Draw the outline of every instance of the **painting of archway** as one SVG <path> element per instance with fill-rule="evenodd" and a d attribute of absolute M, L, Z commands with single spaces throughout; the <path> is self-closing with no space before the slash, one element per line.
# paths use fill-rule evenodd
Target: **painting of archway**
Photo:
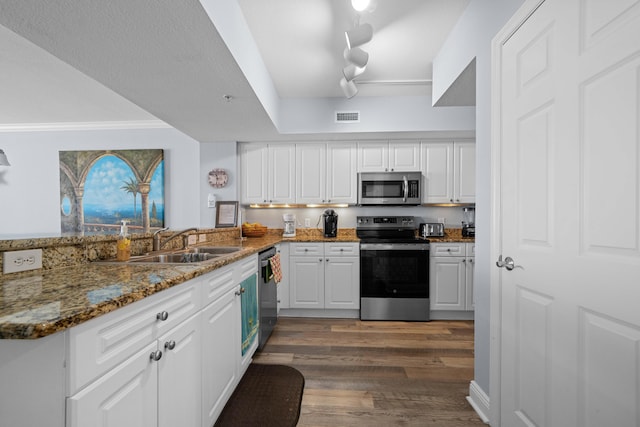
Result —
<path fill-rule="evenodd" d="M 164 158 L 162 149 L 149 150 L 113 150 L 59 151 L 60 171 L 60 200 L 61 232 L 66 235 L 115 234 L 119 232 L 121 221 L 126 220 L 129 225 L 130 232 L 147 232 L 164 227 Z"/>

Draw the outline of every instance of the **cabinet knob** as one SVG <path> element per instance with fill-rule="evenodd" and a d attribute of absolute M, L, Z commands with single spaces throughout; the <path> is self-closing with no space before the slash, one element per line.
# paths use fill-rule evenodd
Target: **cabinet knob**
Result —
<path fill-rule="evenodd" d="M 340 252 L 343 252 L 344 250 L 344 248 L 340 248 Z"/>
<path fill-rule="evenodd" d="M 156 318 L 157 320 L 166 321 L 168 318 L 169 314 L 167 311 L 164 311 L 157 313 Z"/>
<path fill-rule="evenodd" d="M 447 252 L 451 252 L 451 249 L 449 248 L 447 248 Z"/>
<path fill-rule="evenodd" d="M 173 340 L 167 342 L 166 341 L 164 345 L 165 349 L 172 350 L 175 348 L 176 344 L 177 343 Z"/>
<path fill-rule="evenodd" d="M 306 248 L 305 247 L 304 252 L 308 252 L 308 248 Z"/>
<path fill-rule="evenodd" d="M 235 295 L 239 296 L 244 293 L 245 293 L 246 289 L 241 287 L 240 290 L 235 292 Z"/>
<path fill-rule="evenodd" d="M 329 259 L 327 258 L 324 260 L 327 262 L 329 262 Z"/>
<path fill-rule="evenodd" d="M 324 260 L 321 258 L 319 258 L 319 262 L 322 262 Z"/>
<path fill-rule="evenodd" d="M 150 359 L 153 361 L 158 361 L 161 359 L 162 355 L 162 351 L 158 350 L 153 352 L 150 354 Z"/>
<path fill-rule="evenodd" d="M 467 263 L 465 262 L 468 260 L 464 259 L 462 261 L 463 263 Z"/>
<path fill-rule="evenodd" d="M 469 259 L 469 263 L 473 263 L 473 259 Z"/>

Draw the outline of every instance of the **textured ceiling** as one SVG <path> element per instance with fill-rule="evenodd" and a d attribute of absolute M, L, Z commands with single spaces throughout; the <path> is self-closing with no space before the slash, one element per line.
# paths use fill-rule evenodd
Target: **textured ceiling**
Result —
<path fill-rule="evenodd" d="M 0 126 L 6 128 L 16 124 L 148 121 L 160 119 L 199 141 L 272 139 L 279 136 L 272 120 L 225 43 L 204 8 L 207 3 L 226 6 L 234 0 L 183 0 L 109 0 L 32 0 L 26 1 L 0 0 L 0 69 L 2 101 L 0 108 Z M 343 96 L 338 84 L 344 64 L 342 55 L 345 45 L 343 33 L 358 20 L 347 0 L 237 0 L 279 97 L 323 99 Z M 429 95 L 431 87 L 423 81 L 431 79 L 433 57 L 470 0 L 379 0 L 375 12 L 361 16 L 361 21 L 371 23 L 374 28 L 373 40 L 362 47 L 371 54 L 358 97 L 373 96 Z M 417 85 L 378 84 L 382 81 L 408 81 L 423 82 Z M 224 94 L 233 94 L 233 102 L 225 102 Z"/>

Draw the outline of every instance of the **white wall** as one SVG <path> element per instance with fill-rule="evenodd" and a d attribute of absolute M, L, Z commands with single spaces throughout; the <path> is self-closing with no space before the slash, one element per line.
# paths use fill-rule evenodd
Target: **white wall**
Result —
<path fill-rule="evenodd" d="M 208 194 L 213 194 L 217 201 L 235 201 L 239 200 L 237 190 L 239 187 L 239 178 L 237 156 L 237 143 L 233 142 L 205 143 L 200 144 L 200 172 L 199 176 L 200 190 L 199 197 L 197 201 L 199 207 L 200 219 L 200 226 L 206 228 L 213 228 L 215 225 L 215 217 L 216 209 L 207 207 Z M 209 185 L 207 179 L 209 171 L 218 168 L 225 169 L 229 178 L 228 184 L 222 188 L 215 188 Z"/>
<path fill-rule="evenodd" d="M 472 0 L 447 40 L 443 48 L 434 62 L 434 100 L 446 92 L 450 84 L 455 81 L 473 57 L 476 58 L 476 231 L 476 259 L 474 280 L 475 314 L 475 381 L 485 394 L 489 396 L 490 384 L 490 284 L 489 272 L 495 260 L 489 259 L 490 241 L 488 233 L 490 226 L 490 212 L 491 172 L 490 167 L 491 69 L 491 40 L 500 29 L 522 4 L 525 0 Z"/>
<path fill-rule="evenodd" d="M 198 209 L 200 174 L 199 146 L 196 141 L 172 128 L 165 129 L 44 131 L 0 132 L 0 148 L 4 149 L 11 163 L 10 167 L 0 167 L 0 239 L 46 236 L 58 236 L 60 232 L 60 192 L 58 151 L 63 150 L 142 149 L 164 149 L 165 163 L 165 224 L 175 229 L 199 225 L 200 213 Z"/>

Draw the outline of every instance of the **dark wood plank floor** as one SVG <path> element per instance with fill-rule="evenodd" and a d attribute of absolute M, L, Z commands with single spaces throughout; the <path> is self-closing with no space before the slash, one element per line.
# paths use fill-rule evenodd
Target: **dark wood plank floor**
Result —
<path fill-rule="evenodd" d="M 277 363 L 296 367 L 304 376 L 306 380 L 299 427 L 320 426 L 427 426 L 450 427 L 485 426 L 466 400 L 469 384 L 473 377 L 473 321 L 393 322 L 364 322 L 354 319 L 279 318 L 277 326 L 262 352 L 256 354 L 254 363 Z"/>

